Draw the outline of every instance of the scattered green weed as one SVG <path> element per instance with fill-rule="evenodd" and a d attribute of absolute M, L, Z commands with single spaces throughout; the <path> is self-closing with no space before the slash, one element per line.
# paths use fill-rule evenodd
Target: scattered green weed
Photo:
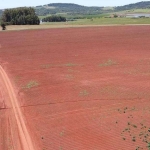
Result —
<path fill-rule="evenodd" d="M 77 66 L 77 64 L 69 63 L 65 64 L 47 64 L 41 65 L 42 70 L 43 69 L 47 69 L 51 67 L 64 67 L 62 66 L 70 67 Z"/>
<path fill-rule="evenodd" d="M 99 64 L 99 67 L 103 67 L 115 65 L 118 64 L 116 62 L 110 59 L 107 61 L 107 62 Z"/>
<path fill-rule="evenodd" d="M 64 136 L 65 132 L 64 130 L 60 132 L 60 135 L 61 137 Z"/>
<path fill-rule="evenodd" d="M 72 63 L 68 63 L 64 65 L 68 67 L 76 66 L 77 65 Z"/>
<path fill-rule="evenodd" d="M 80 92 L 80 96 L 86 96 L 90 94 L 86 91 L 88 90 L 84 90 Z"/>
<path fill-rule="evenodd" d="M 41 65 L 41 68 L 46 69 L 47 69 L 53 66 L 52 64 L 44 64 L 46 65 Z"/>
<path fill-rule="evenodd" d="M 66 75 L 66 77 L 68 80 L 72 80 L 74 78 L 73 75 L 68 75 L 70 74 Z"/>
<path fill-rule="evenodd" d="M 36 87 L 40 84 L 35 81 L 30 81 L 30 82 L 23 87 L 23 88 L 30 89 L 34 87 Z"/>

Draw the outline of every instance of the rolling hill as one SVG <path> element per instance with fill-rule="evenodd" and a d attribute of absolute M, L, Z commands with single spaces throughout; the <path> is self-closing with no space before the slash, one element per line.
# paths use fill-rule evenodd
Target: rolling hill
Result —
<path fill-rule="evenodd" d="M 74 14 L 96 14 L 103 13 L 103 7 L 88 7 L 75 4 L 67 3 L 51 3 L 53 4 L 42 5 L 44 6 L 39 6 L 35 7 L 36 13 L 40 16 L 51 14 L 61 13 Z"/>
<path fill-rule="evenodd" d="M 112 7 L 92 7 L 82 6 L 77 4 L 69 3 L 53 3 L 44 5 L 40 5 L 35 7 L 34 8 L 38 16 L 44 16 L 54 14 L 60 14 L 77 15 L 93 15 L 97 14 L 114 13 L 120 11 L 132 10 L 141 9 L 142 12 L 142 8 L 144 13 L 144 9 L 150 9 L 150 1 L 146 1 L 144 2 L 140 2 L 126 5 L 122 6 Z M 0 10 L 0 17 L 2 14 L 2 10 Z"/>
<path fill-rule="evenodd" d="M 112 7 L 91 7 L 83 6 L 75 4 L 67 3 L 54 3 L 41 6 L 37 6 L 35 7 L 36 13 L 40 16 L 51 14 L 60 14 L 64 13 L 69 14 L 95 14 L 108 13 L 112 13 L 120 11 L 130 10 L 137 9 L 150 9 L 150 1 L 146 1 L 144 2 L 140 2 L 126 5 L 122 6 Z"/>
<path fill-rule="evenodd" d="M 135 3 L 127 5 L 121 6 L 116 7 L 115 10 L 123 11 L 122 10 L 124 11 L 125 10 L 140 9 L 143 9 L 150 8 L 150 1 L 143 1 L 141 2 Z"/>

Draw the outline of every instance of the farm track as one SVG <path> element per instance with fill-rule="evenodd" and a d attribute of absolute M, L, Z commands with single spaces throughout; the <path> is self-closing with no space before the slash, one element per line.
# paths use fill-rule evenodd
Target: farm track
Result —
<path fill-rule="evenodd" d="M 24 120 L 23 117 L 23 115 L 19 107 L 18 101 L 15 94 L 14 90 L 10 81 L 7 75 L 2 67 L 0 65 L 0 75 L 2 78 L 5 84 L 5 86 L 7 90 L 9 97 L 10 103 L 11 103 L 14 114 L 18 127 L 19 134 L 22 148 L 21 150 L 34 150 L 34 146 L 33 145 L 29 134 Z"/>

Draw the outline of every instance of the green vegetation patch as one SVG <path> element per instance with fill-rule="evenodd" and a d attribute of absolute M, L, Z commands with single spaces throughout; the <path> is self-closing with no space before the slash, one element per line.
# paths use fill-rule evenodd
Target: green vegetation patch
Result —
<path fill-rule="evenodd" d="M 84 90 L 80 92 L 80 96 L 88 96 L 89 94 L 90 93 L 86 90 Z"/>
<path fill-rule="evenodd" d="M 66 67 L 70 67 L 77 66 L 77 64 L 71 63 L 68 63 L 64 64 L 47 64 L 41 65 L 42 70 L 43 69 L 47 69 L 53 67 L 61 67 L 65 66 Z"/>
<path fill-rule="evenodd" d="M 66 75 L 66 79 L 71 80 L 75 77 L 72 76 L 74 75 L 68 74 Z"/>
<path fill-rule="evenodd" d="M 41 68 L 46 69 L 47 69 L 53 66 L 52 64 L 44 64 L 46 65 L 41 65 Z"/>
<path fill-rule="evenodd" d="M 76 19 L 75 21 L 61 22 L 48 22 L 43 24 L 50 25 L 56 25 L 60 26 L 65 25 L 65 26 L 72 25 L 85 26 L 92 25 L 90 26 L 94 25 L 92 26 L 96 25 L 94 26 L 105 25 L 121 25 L 136 24 L 150 24 L 150 18 L 125 18 L 127 17 L 123 18 L 107 18 L 101 17 L 103 18 L 83 19 Z"/>
<path fill-rule="evenodd" d="M 65 131 L 64 130 L 60 132 L 60 135 L 61 137 L 65 135 Z"/>
<path fill-rule="evenodd" d="M 148 146 L 148 150 L 150 150 L 150 143 L 149 141 L 147 148 Z"/>
<path fill-rule="evenodd" d="M 66 22 L 66 18 L 61 16 L 53 15 L 51 16 L 49 16 L 42 19 L 42 22 Z"/>
<path fill-rule="evenodd" d="M 76 66 L 77 65 L 72 63 L 68 63 L 64 65 L 68 67 Z"/>
<path fill-rule="evenodd" d="M 31 81 L 22 88 L 29 89 L 30 89 L 34 87 L 36 87 L 40 84 L 38 82 L 31 80 L 33 81 Z"/>
<path fill-rule="evenodd" d="M 143 121 L 140 123 L 138 123 L 138 126 L 132 123 L 133 122 L 129 122 L 128 121 L 127 126 L 121 133 L 121 136 L 124 141 L 124 137 L 125 138 L 128 140 L 130 139 L 131 141 L 136 143 L 137 140 L 140 140 L 141 142 L 147 144 L 145 145 L 148 149 L 149 150 L 150 150 L 150 132 L 149 134 L 150 129 L 149 131 L 150 128 L 148 128 L 144 125 Z M 136 150 L 143 149 L 144 147 L 137 146 L 136 149 Z"/>
<path fill-rule="evenodd" d="M 99 64 L 99 67 L 105 67 L 114 65 L 118 64 L 116 62 L 110 59 L 104 63 Z"/>
<path fill-rule="evenodd" d="M 39 25 L 40 23 L 40 21 L 37 15 L 36 14 L 34 9 L 30 7 L 23 7 L 21 8 L 5 9 L 2 16 L 2 21 L 10 25 L 28 25 L 26 24 L 31 25 Z"/>

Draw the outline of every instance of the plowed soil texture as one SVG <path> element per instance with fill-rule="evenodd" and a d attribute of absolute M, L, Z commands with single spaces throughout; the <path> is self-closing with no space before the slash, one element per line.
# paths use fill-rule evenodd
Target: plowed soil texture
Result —
<path fill-rule="evenodd" d="M 4 32 L 0 32 L 0 150 L 150 150 L 150 26 L 111 26 L 109 27 L 95 27 L 75 28 L 53 29 L 31 30 Z"/>

